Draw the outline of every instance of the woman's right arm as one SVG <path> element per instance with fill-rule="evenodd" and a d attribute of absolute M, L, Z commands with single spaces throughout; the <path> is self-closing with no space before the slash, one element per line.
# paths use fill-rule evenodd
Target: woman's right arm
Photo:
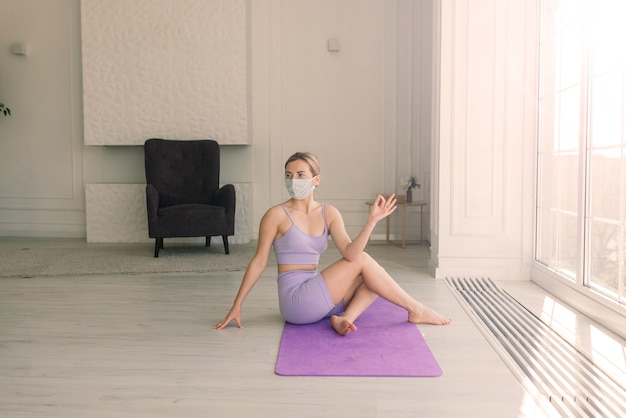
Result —
<path fill-rule="evenodd" d="M 271 249 L 272 244 L 276 236 L 278 228 L 278 218 L 275 211 L 270 209 L 264 216 L 260 223 L 258 243 L 256 252 L 249 264 L 243 277 L 241 285 L 230 310 L 224 319 L 214 326 L 218 330 L 225 328 L 232 320 L 236 321 L 238 327 L 242 329 L 242 324 L 240 318 L 241 312 L 241 308 L 245 299 L 256 283 L 265 269 Z"/>

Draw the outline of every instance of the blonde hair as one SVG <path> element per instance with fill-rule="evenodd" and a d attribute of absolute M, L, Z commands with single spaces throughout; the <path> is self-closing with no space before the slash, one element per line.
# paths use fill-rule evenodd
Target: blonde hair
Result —
<path fill-rule="evenodd" d="M 286 160 L 285 167 L 286 168 L 288 164 L 294 161 L 301 160 L 305 161 L 308 165 L 314 177 L 320 174 L 320 168 L 318 160 L 316 156 L 308 152 L 296 152 Z"/>

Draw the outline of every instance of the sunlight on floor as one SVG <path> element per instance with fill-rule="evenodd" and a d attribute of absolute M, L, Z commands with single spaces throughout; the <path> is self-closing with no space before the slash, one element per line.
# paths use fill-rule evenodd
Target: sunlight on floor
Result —
<path fill-rule="evenodd" d="M 576 313 L 548 296 L 545 296 L 541 318 L 545 323 L 549 325 L 552 329 L 561 334 L 565 334 L 565 337 L 575 339 L 577 328 L 577 318 Z"/>
<path fill-rule="evenodd" d="M 574 311 L 549 296 L 545 296 L 541 316 L 542 320 L 569 342 L 583 349 L 597 365 L 611 372 L 621 379 L 626 378 L 626 346 L 621 339 L 617 339 L 612 333 L 590 323 L 581 323 L 581 317 Z"/>
<path fill-rule="evenodd" d="M 609 335 L 595 326 L 591 325 L 590 328 L 590 336 L 593 359 L 596 363 L 602 364 L 608 360 L 613 365 L 622 370 L 626 370 L 626 347 L 615 340 Z"/>
<path fill-rule="evenodd" d="M 538 400 L 531 395 L 527 393 L 524 397 L 520 406 L 520 416 L 529 417 L 540 417 L 545 415 L 545 411 L 538 402 Z"/>

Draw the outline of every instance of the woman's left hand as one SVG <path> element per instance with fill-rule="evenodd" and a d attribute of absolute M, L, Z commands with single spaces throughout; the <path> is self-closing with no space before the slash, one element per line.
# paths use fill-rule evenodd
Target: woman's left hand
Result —
<path fill-rule="evenodd" d="M 373 204 L 369 215 L 372 222 L 377 222 L 393 213 L 397 208 L 396 204 L 398 200 L 395 198 L 395 194 L 392 194 L 387 198 L 381 195 L 378 195 Z"/>

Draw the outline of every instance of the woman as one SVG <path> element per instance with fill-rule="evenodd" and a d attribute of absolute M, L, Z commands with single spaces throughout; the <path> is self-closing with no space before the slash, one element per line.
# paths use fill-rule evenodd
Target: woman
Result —
<path fill-rule="evenodd" d="M 230 310 L 224 319 L 216 325 L 215 329 L 223 329 L 234 319 L 238 327 L 242 327 L 240 316 L 244 300 L 265 269 L 273 245 L 278 265 L 278 279 L 279 305 L 281 314 L 287 322 L 299 324 L 313 323 L 328 317 L 335 331 L 344 336 L 358 328 L 353 324 L 361 313 L 379 296 L 407 310 L 409 322 L 447 325 L 451 320 L 426 307 L 406 293 L 378 263 L 363 251 L 377 222 L 389 215 L 396 209 L 396 200 L 393 194 L 387 199 L 378 195 L 362 230 L 353 241 L 347 234 L 341 214 L 335 207 L 314 201 L 313 191 L 320 183 L 319 164 L 315 156 L 309 153 L 298 152 L 291 156 L 285 164 L 285 185 L 290 194 L 291 199 L 268 210 L 261 220 L 256 254 L 248 265 L 238 293 Z M 329 234 L 343 257 L 319 273 L 318 268 L 319 257 L 327 248 Z"/>

